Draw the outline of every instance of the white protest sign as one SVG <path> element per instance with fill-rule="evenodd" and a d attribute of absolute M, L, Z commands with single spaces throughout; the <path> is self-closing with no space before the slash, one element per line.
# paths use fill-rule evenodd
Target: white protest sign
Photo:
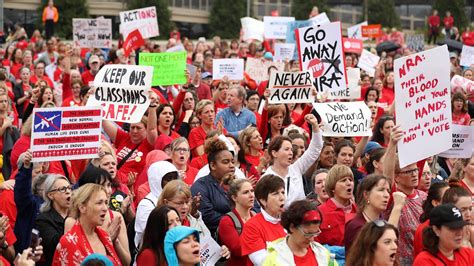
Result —
<path fill-rule="evenodd" d="M 111 65 L 105 65 L 97 74 L 94 79 L 95 93 L 88 98 L 87 106 L 102 106 L 102 111 L 103 119 L 114 121 L 133 123 L 139 123 L 150 104 L 149 93 L 151 86 L 153 74 L 153 67 L 149 66 L 127 65 L 113 64 Z"/>
<path fill-rule="evenodd" d="M 314 25 L 320 25 L 328 23 L 330 23 L 330 21 L 326 13 L 324 12 L 322 13 L 321 13 L 316 16 L 309 19 L 310 20 L 314 22 Z"/>
<path fill-rule="evenodd" d="M 468 97 L 469 98 L 474 96 L 474 81 L 471 80 L 455 74 L 451 80 L 451 92 L 453 93 L 457 91 L 460 91 L 465 93 Z"/>
<path fill-rule="evenodd" d="M 270 39 L 286 39 L 286 35 L 288 22 L 296 21 L 294 17 L 264 16 L 263 23 L 264 21 L 264 32 L 265 38 Z"/>
<path fill-rule="evenodd" d="M 401 168 L 428 157 L 450 149 L 452 144 L 452 121 L 450 89 L 450 67 L 449 54 L 446 44 L 439 47 L 397 59 L 394 63 L 395 83 L 395 106 L 397 117 L 397 123 L 404 131 L 404 137 L 397 143 Z"/>
<path fill-rule="evenodd" d="M 439 154 L 440 157 L 447 158 L 469 158 L 473 155 L 474 147 L 474 126 L 469 126 L 459 125 L 453 124 L 452 127 L 453 132 L 452 135 L 452 147 L 448 150 L 444 152 Z"/>
<path fill-rule="evenodd" d="M 361 91 L 361 86 L 359 85 L 360 77 L 360 69 L 358 68 L 352 68 L 348 67 L 346 72 L 347 74 L 347 79 L 348 81 L 347 88 L 336 91 L 337 90 L 331 90 L 328 95 L 328 99 L 334 100 L 339 99 L 337 100 L 344 99 L 360 99 Z"/>
<path fill-rule="evenodd" d="M 100 106 L 90 107 L 80 106 L 82 107 L 65 107 L 43 108 L 35 108 L 33 112 L 33 122 L 30 147 L 33 155 L 33 162 L 55 161 L 77 159 L 84 159 L 97 158 L 100 144 L 101 126 L 102 119 L 101 114 L 102 110 Z"/>
<path fill-rule="evenodd" d="M 304 72 L 273 72 L 271 76 L 268 84 L 270 91 L 269 102 L 270 104 L 289 103 L 309 103 L 314 102 L 314 96 L 312 92 L 312 78 L 310 73 L 308 71 Z"/>
<path fill-rule="evenodd" d="M 318 113 L 324 123 L 322 130 L 323 136 L 340 137 L 370 136 L 372 135 L 371 122 L 371 111 L 364 102 L 359 101 L 357 102 L 337 102 L 317 103 L 313 103 L 314 108 Z"/>
<path fill-rule="evenodd" d="M 314 86 L 319 93 L 324 93 L 327 91 L 338 91 L 346 89 L 346 82 L 345 63 L 342 42 L 341 28 L 340 21 L 317 26 L 312 26 L 296 29 L 296 37 L 298 45 L 298 50 L 300 66 L 301 71 L 309 70 L 313 74 Z"/>
<path fill-rule="evenodd" d="M 270 66 L 275 66 L 279 72 L 284 70 L 284 63 L 282 62 L 275 62 L 259 58 L 247 58 L 246 67 L 245 65 L 245 70 L 250 77 L 255 80 L 258 81 L 268 80 L 269 78 L 268 70 Z"/>
<path fill-rule="evenodd" d="M 226 76 L 231 80 L 242 80 L 243 78 L 244 66 L 244 60 L 242 59 L 214 59 L 213 62 L 213 79 L 218 80 L 222 79 Z"/>
<path fill-rule="evenodd" d="M 474 64 L 474 46 L 471 46 L 463 45 L 461 54 L 460 65 L 463 66 L 469 67 Z"/>
<path fill-rule="evenodd" d="M 364 22 L 357 24 L 348 28 L 347 30 L 348 34 L 348 38 L 352 38 L 359 39 L 364 41 L 368 39 L 369 38 L 363 37 L 362 36 L 362 26 L 367 26 L 369 22 L 365 21 Z"/>
<path fill-rule="evenodd" d="M 363 49 L 357 65 L 360 69 L 364 70 L 370 77 L 374 77 L 375 73 L 375 68 L 379 62 L 380 61 L 380 57 L 364 49 Z"/>
<path fill-rule="evenodd" d="M 111 19 L 79 19 L 73 18 L 73 41 L 75 45 L 85 48 L 110 48 L 112 45 L 112 24 Z"/>
<path fill-rule="evenodd" d="M 186 51 L 183 45 L 182 44 L 178 44 L 166 50 L 166 52 L 173 52 Z"/>
<path fill-rule="evenodd" d="M 220 253 L 222 249 L 216 241 L 208 234 L 209 235 L 206 235 L 200 239 L 200 265 L 205 266 L 211 266 L 215 265 L 220 258 L 221 258 Z"/>
<path fill-rule="evenodd" d="M 283 61 L 286 60 L 291 60 L 293 57 L 295 49 L 295 44 L 293 43 L 276 43 L 274 46 L 275 56 L 274 54 L 274 59 L 277 60 Z"/>
<path fill-rule="evenodd" d="M 144 39 L 151 38 L 159 35 L 159 30 L 156 9 L 155 6 L 121 12 L 120 13 L 120 20 L 121 22 L 120 27 L 120 31 L 125 39 L 127 35 L 135 29 L 139 29 L 140 33 Z"/>
<path fill-rule="evenodd" d="M 257 40 L 263 42 L 264 38 L 264 23 L 261 21 L 248 17 L 243 17 L 245 18 L 241 18 L 241 22 L 243 33 L 243 37 L 244 41 L 251 40 Z"/>

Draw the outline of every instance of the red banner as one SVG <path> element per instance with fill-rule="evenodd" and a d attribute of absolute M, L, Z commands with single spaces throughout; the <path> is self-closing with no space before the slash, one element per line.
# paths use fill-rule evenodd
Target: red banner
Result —
<path fill-rule="evenodd" d="M 382 31 L 381 24 L 375 24 L 371 25 L 363 26 L 361 28 L 363 38 L 364 37 L 373 38 L 377 38 L 382 36 Z"/>
<path fill-rule="evenodd" d="M 343 47 L 344 53 L 352 53 L 361 54 L 363 49 L 363 41 L 358 39 L 350 38 L 343 38 Z"/>
<path fill-rule="evenodd" d="M 144 45 L 144 40 L 139 30 L 137 29 L 128 34 L 126 39 L 125 40 L 123 45 L 124 53 L 125 56 L 128 57 L 130 53 L 133 49 L 139 48 L 140 46 Z"/>

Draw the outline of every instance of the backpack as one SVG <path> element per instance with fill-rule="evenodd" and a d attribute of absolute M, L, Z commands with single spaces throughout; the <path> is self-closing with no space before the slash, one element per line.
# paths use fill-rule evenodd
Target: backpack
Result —
<path fill-rule="evenodd" d="M 227 213 L 226 212 L 225 216 L 229 216 L 233 222 L 234 226 L 237 231 L 238 234 L 240 235 L 242 231 L 242 225 L 240 221 L 236 215 L 231 211 Z M 218 226 L 214 237 L 218 243 L 220 242 L 219 239 L 219 226 Z"/>

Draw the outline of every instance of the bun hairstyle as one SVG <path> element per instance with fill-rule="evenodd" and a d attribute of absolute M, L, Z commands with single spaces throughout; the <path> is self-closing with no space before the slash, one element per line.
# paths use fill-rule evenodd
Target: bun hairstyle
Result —
<path fill-rule="evenodd" d="M 213 141 L 207 142 L 205 148 L 205 153 L 209 154 L 208 155 L 208 159 L 209 165 L 211 162 L 215 162 L 216 155 L 222 151 L 226 150 L 229 151 L 228 147 L 227 146 L 222 140 L 216 139 Z"/>

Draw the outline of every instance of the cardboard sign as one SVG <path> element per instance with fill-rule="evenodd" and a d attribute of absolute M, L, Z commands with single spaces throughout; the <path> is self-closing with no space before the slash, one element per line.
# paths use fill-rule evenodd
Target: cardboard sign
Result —
<path fill-rule="evenodd" d="M 132 123 L 136 123 L 141 120 L 150 103 L 149 96 L 149 91 L 153 74 L 153 68 L 148 66 L 125 65 L 115 64 L 110 65 L 105 65 L 97 74 L 94 79 L 95 93 L 88 98 L 87 106 L 102 106 L 102 117 L 107 120 Z"/>
<path fill-rule="evenodd" d="M 286 35 L 288 22 L 296 21 L 294 17 L 288 17 L 268 16 L 264 16 L 263 23 L 264 21 L 264 34 L 265 38 L 270 39 L 286 39 Z"/>
<path fill-rule="evenodd" d="M 315 24 L 312 25 L 320 25 L 330 23 L 330 21 L 326 13 L 324 11 L 316 16 L 309 19 L 310 20 Z"/>
<path fill-rule="evenodd" d="M 350 27 L 347 30 L 348 34 L 348 38 L 352 38 L 362 40 L 364 41 L 368 39 L 367 37 L 363 37 L 362 32 L 362 26 L 367 26 L 369 22 L 365 21 L 363 22 L 358 24 Z"/>
<path fill-rule="evenodd" d="M 275 50 L 274 59 L 277 60 L 283 61 L 286 60 L 290 60 L 292 59 L 295 52 L 295 46 L 297 46 L 293 43 L 276 43 L 274 46 L 274 52 Z"/>
<path fill-rule="evenodd" d="M 124 42 L 123 47 L 124 51 L 124 55 L 127 57 L 130 55 L 131 51 L 138 48 L 143 45 L 145 43 L 139 30 L 137 29 L 128 34 L 128 35 Z"/>
<path fill-rule="evenodd" d="M 444 152 L 439 154 L 440 157 L 447 158 L 469 158 L 473 155 L 474 147 L 474 126 L 468 126 L 460 125 L 452 124 L 452 147 L 448 150 Z"/>
<path fill-rule="evenodd" d="M 271 76 L 268 84 L 270 91 L 269 102 L 270 104 L 289 103 L 309 103 L 314 102 L 314 97 L 312 91 L 313 86 L 312 85 L 313 80 L 310 72 L 307 71 L 303 72 L 273 72 Z"/>
<path fill-rule="evenodd" d="M 463 92 L 469 97 L 473 97 L 474 95 L 474 81 L 472 81 L 463 77 L 455 74 L 451 80 L 451 92 L 453 93 L 459 91 Z"/>
<path fill-rule="evenodd" d="M 361 26 L 362 37 L 373 38 L 377 38 L 382 37 L 383 34 L 381 24 L 372 24 L 370 25 L 365 25 Z"/>
<path fill-rule="evenodd" d="M 200 239 L 200 265 L 205 266 L 214 266 L 221 257 L 220 255 L 221 249 L 221 248 L 217 242 L 208 234 L 209 235 L 206 235 Z"/>
<path fill-rule="evenodd" d="M 248 17 L 243 17 L 245 18 L 241 18 L 241 22 L 243 33 L 243 39 L 244 41 L 251 40 L 257 40 L 261 42 L 263 42 L 264 38 L 264 23 L 261 21 Z"/>
<path fill-rule="evenodd" d="M 65 107 L 43 108 L 35 108 L 33 111 L 33 123 L 30 148 L 32 152 L 33 156 L 32 162 L 38 162 L 97 158 L 100 144 L 101 126 L 102 119 L 101 114 L 101 107 L 97 106 L 93 107 L 88 107 L 83 106 L 79 107 Z"/>
<path fill-rule="evenodd" d="M 111 19 L 78 19 L 74 18 L 73 21 L 73 41 L 75 45 L 85 48 L 110 48 L 112 45 L 112 24 Z"/>
<path fill-rule="evenodd" d="M 406 44 L 409 49 L 413 51 L 418 52 L 424 51 L 424 35 L 422 34 L 418 34 L 414 35 L 408 35 L 406 38 Z"/>
<path fill-rule="evenodd" d="M 186 52 L 167 52 L 163 53 L 139 53 L 139 65 L 146 66 L 154 66 L 152 85 L 154 86 L 161 85 L 167 85 L 184 84 L 187 82 L 185 74 L 186 64 L 186 59 L 187 55 Z"/>
<path fill-rule="evenodd" d="M 363 49 L 363 41 L 358 39 L 348 38 L 343 38 L 343 48 L 345 53 L 350 53 L 361 54 Z"/>
<path fill-rule="evenodd" d="M 283 71 L 284 69 L 284 63 L 282 62 L 275 62 L 258 58 L 247 58 L 247 60 L 245 70 L 248 75 L 253 79 L 257 81 L 259 81 L 268 80 L 269 78 L 268 70 L 270 66 L 275 66 L 278 70 L 279 71 Z"/>
<path fill-rule="evenodd" d="M 338 91 L 346 88 L 345 60 L 342 45 L 342 39 L 340 22 L 335 22 L 318 26 L 313 26 L 297 29 L 296 33 L 298 44 L 298 49 L 300 68 L 303 71 L 308 70 L 312 73 L 314 81 L 313 83 L 318 93 L 322 93 L 333 90 Z"/>
<path fill-rule="evenodd" d="M 394 60 L 395 84 L 395 105 L 397 117 L 397 123 L 404 131 L 404 137 L 397 143 L 401 168 L 428 157 L 450 149 L 452 145 L 452 121 L 450 87 L 450 68 L 449 53 L 446 45 Z"/>
<path fill-rule="evenodd" d="M 474 64 L 474 46 L 470 46 L 464 45 L 463 46 L 461 54 L 460 65 L 464 66 L 469 67 Z"/>
<path fill-rule="evenodd" d="M 358 68 L 352 68 L 348 67 L 346 71 L 348 83 L 346 88 L 344 89 L 336 90 L 332 90 L 329 92 L 328 99 L 335 100 L 360 99 L 361 95 L 361 86 L 359 85 L 360 77 L 360 69 Z"/>
<path fill-rule="evenodd" d="M 323 136 L 340 137 L 370 136 L 372 135 L 371 122 L 371 111 L 364 102 L 360 101 L 358 102 L 337 102 L 317 103 L 313 103 L 314 109 L 317 111 L 324 123 L 322 130 Z"/>
<path fill-rule="evenodd" d="M 242 80 L 243 78 L 244 67 L 244 63 L 243 59 L 214 59 L 213 62 L 213 79 L 218 80 L 222 79 L 226 76 L 231 80 Z"/>
<path fill-rule="evenodd" d="M 139 30 L 143 38 L 147 39 L 152 37 L 159 36 L 158 17 L 156 11 L 156 7 L 154 6 L 144 8 L 120 12 L 120 31 L 125 39 L 128 34 L 136 29 Z"/>
<path fill-rule="evenodd" d="M 375 72 L 375 68 L 379 62 L 380 61 L 380 57 L 364 49 L 363 49 L 357 65 L 360 69 L 364 70 L 370 77 L 374 77 Z"/>

